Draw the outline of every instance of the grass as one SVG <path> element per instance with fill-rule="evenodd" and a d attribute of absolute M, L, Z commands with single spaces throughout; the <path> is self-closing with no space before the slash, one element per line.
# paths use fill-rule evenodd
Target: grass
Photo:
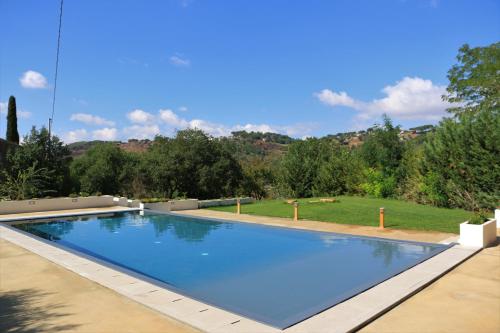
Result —
<path fill-rule="evenodd" d="M 390 228 L 435 231 L 453 233 L 457 234 L 459 230 L 459 224 L 471 218 L 471 212 L 459 209 L 449 209 L 417 204 L 398 200 L 345 196 L 340 196 L 335 203 L 310 202 L 319 200 L 317 198 L 299 199 L 299 218 L 303 219 L 357 225 L 378 226 L 379 220 L 379 207 L 385 207 L 385 226 Z M 284 200 L 262 200 L 250 205 L 242 205 L 241 212 L 245 214 L 289 218 L 293 218 L 293 207 Z M 223 207 L 212 207 L 208 209 L 219 211 L 236 212 L 235 206 L 227 206 Z"/>

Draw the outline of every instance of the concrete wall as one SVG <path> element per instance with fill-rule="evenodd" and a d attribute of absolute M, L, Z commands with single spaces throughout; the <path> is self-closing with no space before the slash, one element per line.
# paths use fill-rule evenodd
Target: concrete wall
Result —
<path fill-rule="evenodd" d="M 203 200 L 199 201 L 199 208 L 204 208 L 218 206 L 225 206 L 236 205 L 237 198 L 231 198 L 229 199 L 223 199 Z M 243 197 L 245 198 L 240 198 L 240 202 L 241 204 L 245 204 L 254 203 L 256 199 L 249 197 Z"/>
<path fill-rule="evenodd" d="M 69 198 L 67 197 L 61 198 L 11 201 L 0 201 L 0 214 L 9 214 L 29 212 L 47 211 L 54 210 L 61 210 L 85 208 L 107 207 L 117 205 L 114 201 L 112 196 L 91 196 L 85 197 Z"/>
<path fill-rule="evenodd" d="M 186 199 L 184 200 L 173 200 L 165 202 L 149 203 L 144 203 L 144 208 L 153 210 L 162 211 L 174 211 L 185 210 L 198 209 L 198 199 Z"/>

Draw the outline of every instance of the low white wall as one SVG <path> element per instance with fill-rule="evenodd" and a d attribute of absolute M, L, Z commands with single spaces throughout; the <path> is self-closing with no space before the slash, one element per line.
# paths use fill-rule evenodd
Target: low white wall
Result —
<path fill-rule="evenodd" d="M 221 199 L 203 200 L 199 201 L 199 208 L 204 208 L 218 206 L 225 206 L 236 205 L 237 199 L 235 198 L 231 198 L 229 199 Z M 245 198 L 240 198 L 240 202 L 241 204 L 245 204 L 254 203 L 256 199 L 249 197 L 243 197 Z"/>
<path fill-rule="evenodd" d="M 113 201 L 113 196 L 95 196 L 71 198 L 67 197 L 62 198 L 44 199 L 25 200 L 15 201 L 0 201 L 0 214 L 9 214 L 44 211 L 73 209 L 86 208 L 108 207 L 118 204 Z"/>
<path fill-rule="evenodd" d="M 500 228 L 500 209 L 495 209 L 495 213 L 496 227 L 499 228 Z"/>
<path fill-rule="evenodd" d="M 120 206 L 129 207 L 129 202 L 128 198 L 124 197 L 114 197 L 113 199 L 114 205 Z"/>
<path fill-rule="evenodd" d="M 173 200 L 165 202 L 149 203 L 144 203 L 144 208 L 153 210 L 164 211 L 174 211 L 185 210 L 198 209 L 198 199 L 186 199 L 184 200 Z"/>

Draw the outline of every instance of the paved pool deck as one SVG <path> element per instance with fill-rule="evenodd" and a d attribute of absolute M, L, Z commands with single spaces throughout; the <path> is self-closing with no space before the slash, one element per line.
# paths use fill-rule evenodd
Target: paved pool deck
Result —
<path fill-rule="evenodd" d="M 195 329 L 148 308 L 24 249 L 4 240 L 0 240 L 0 331 L 79 332 L 196 332 Z M 367 332 L 500 332 L 500 249 L 498 245 L 481 252 L 457 267 L 435 282 L 362 329 Z M 296 227 L 311 229 L 399 239 L 438 242 L 452 238 L 457 235 L 395 230 L 379 230 L 375 228 L 339 225 L 329 223 L 309 221 L 290 222 L 283 219 L 265 218 L 204 210 L 182 212 L 182 213 L 207 217 L 245 220 L 249 222 Z"/>

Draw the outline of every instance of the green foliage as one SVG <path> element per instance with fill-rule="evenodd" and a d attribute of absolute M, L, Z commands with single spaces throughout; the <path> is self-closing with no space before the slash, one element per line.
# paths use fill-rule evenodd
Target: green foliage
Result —
<path fill-rule="evenodd" d="M 269 132 L 265 133 L 259 132 L 235 131 L 231 133 L 233 138 L 243 140 L 249 142 L 254 142 L 260 140 L 271 143 L 285 144 L 289 144 L 297 140 L 285 135 L 274 133 Z"/>
<path fill-rule="evenodd" d="M 483 224 L 489 220 L 488 217 L 489 213 L 485 210 L 481 210 L 476 212 L 470 217 L 470 218 L 468 221 L 469 224 L 479 225 Z"/>
<path fill-rule="evenodd" d="M 384 198 L 391 197 L 395 193 L 396 187 L 396 182 L 394 176 L 384 176 L 382 171 L 378 170 L 374 168 L 368 168 L 364 170 L 364 175 L 365 181 L 360 186 L 364 193 L 371 196 L 378 198 Z"/>
<path fill-rule="evenodd" d="M 48 190 L 45 190 L 47 182 L 50 178 L 48 170 L 44 168 L 37 168 L 37 164 L 36 162 L 31 166 L 22 170 L 18 170 L 16 174 L 9 173 L 5 170 L 3 170 L 5 180 L 0 183 L 0 197 L 6 197 L 12 200 L 23 200 L 37 197 L 41 197 L 52 191 Z"/>
<path fill-rule="evenodd" d="M 311 197 L 313 194 L 313 187 L 316 182 L 321 165 L 327 160 L 329 146 L 332 142 L 328 140 L 321 140 L 314 138 L 308 139 L 294 142 L 289 147 L 287 154 L 283 157 L 278 180 L 281 191 L 284 196 L 297 197 Z"/>
<path fill-rule="evenodd" d="M 470 48 L 468 44 L 463 45 L 460 49 L 457 57 L 458 63 L 451 68 L 448 73 L 449 84 L 447 88 L 448 94 L 442 98 L 452 103 L 458 104 L 448 110 L 454 114 L 473 113 L 487 110 L 494 111 L 499 109 L 500 93 L 499 75 L 500 69 L 500 42 L 495 43 L 485 47 Z"/>
<path fill-rule="evenodd" d="M 71 186 L 69 171 L 69 166 L 72 160 L 69 151 L 65 145 L 61 142 L 57 136 L 50 138 L 47 129 L 43 127 L 38 131 L 34 126 L 28 135 L 24 137 L 24 142 L 15 149 L 9 151 L 7 158 L 8 162 L 7 172 L 12 177 L 16 177 L 21 172 L 31 167 L 36 164 L 37 169 L 41 169 L 46 170 L 47 181 L 38 185 L 40 193 L 52 193 L 55 195 L 66 195 L 70 192 Z"/>
<path fill-rule="evenodd" d="M 19 144 L 19 135 L 17 125 L 17 112 L 16 101 L 14 96 L 9 96 L 8 106 L 7 121 L 6 140 L 14 143 Z"/>
<path fill-rule="evenodd" d="M 399 135 L 401 128 L 393 125 L 391 119 L 384 115 L 383 121 L 383 125 L 375 128 L 367 137 L 361 147 L 361 155 L 367 166 L 380 170 L 384 175 L 394 175 L 402 160 L 404 149 L 404 143 L 400 140 Z"/>
<path fill-rule="evenodd" d="M 474 114 L 466 113 L 459 115 L 457 119 L 447 119 L 441 122 L 435 133 L 431 137 L 425 147 L 425 166 L 428 173 L 426 183 L 436 198 L 435 203 L 439 205 L 455 207 L 463 207 L 470 210 L 476 210 L 482 207 L 487 208 L 492 208 L 497 205 L 500 199 L 500 145 L 500 119 L 498 111 L 480 110 Z"/>
<path fill-rule="evenodd" d="M 270 159 L 253 156 L 243 160 L 239 160 L 243 171 L 243 179 L 239 190 L 239 194 L 247 195 L 259 199 L 266 197 L 275 178 L 275 168 Z"/>
<path fill-rule="evenodd" d="M 100 192 L 105 194 L 114 195 L 115 193 L 126 194 L 133 177 L 135 167 L 138 163 L 132 154 L 125 152 L 112 143 L 103 143 L 95 145 L 91 148 L 82 156 L 76 159 L 71 166 L 71 174 L 74 179 L 76 191 L 91 193 Z"/>
<path fill-rule="evenodd" d="M 352 194 L 359 193 L 361 189 L 359 185 L 363 176 L 363 163 L 359 158 L 358 154 L 352 152 L 348 148 L 333 144 L 328 152 L 328 156 L 324 162 L 320 165 L 318 173 L 313 186 L 313 192 L 315 196 L 334 196 L 347 193 Z"/>
<path fill-rule="evenodd" d="M 142 198 L 141 201 L 143 203 L 154 203 L 163 202 L 167 202 L 170 200 L 167 198 Z"/>
<path fill-rule="evenodd" d="M 143 181 L 148 193 L 158 196 L 172 198 L 180 196 L 185 196 L 201 199 L 234 196 L 242 181 L 243 175 L 241 167 L 228 149 L 218 140 L 206 135 L 203 131 L 190 129 L 178 132 L 175 138 L 171 139 L 163 137 L 157 137 L 144 157 L 144 162 L 142 166 L 144 177 Z"/>

